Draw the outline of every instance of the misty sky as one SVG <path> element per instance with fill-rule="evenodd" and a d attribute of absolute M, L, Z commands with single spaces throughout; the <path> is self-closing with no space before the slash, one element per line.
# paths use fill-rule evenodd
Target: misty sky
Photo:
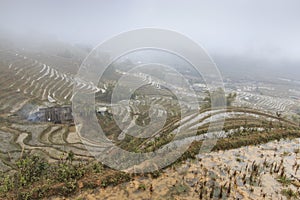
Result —
<path fill-rule="evenodd" d="M 19 35 L 46 35 L 74 43 L 88 43 L 94 45 L 118 33 L 133 29 L 147 27 L 154 27 L 170 29 L 183 33 L 204 46 L 210 52 L 234 54 L 248 54 L 255 57 L 265 57 L 273 59 L 280 59 L 299 60 L 300 45 L 300 0 L 226 0 L 222 1 L 212 0 L 203 1 L 199 0 L 190 1 L 186 0 L 103 0 L 94 1 L 82 0 L 34 0 L 19 1 L 13 0 L 0 0 L 0 30 L 8 33 L 13 32 Z"/>

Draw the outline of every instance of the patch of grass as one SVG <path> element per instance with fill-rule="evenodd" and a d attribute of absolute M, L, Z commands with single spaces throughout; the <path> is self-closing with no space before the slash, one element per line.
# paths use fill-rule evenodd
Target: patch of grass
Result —
<path fill-rule="evenodd" d="M 239 148 L 243 146 L 255 145 L 262 144 L 272 141 L 277 140 L 279 140 L 283 138 L 288 138 L 290 139 L 300 137 L 300 132 L 298 131 L 275 130 L 274 130 L 270 132 L 256 132 L 248 135 L 244 137 L 239 136 L 235 136 L 228 138 L 223 138 L 218 140 L 216 145 L 213 147 L 212 151 L 227 150 Z M 194 141 L 190 146 L 188 150 L 176 161 L 180 162 L 189 158 L 195 159 L 200 150 L 202 145 L 202 141 Z M 205 149 L 202 150 L 205 151 Z"/>
<path fill-rule="evenodd" d="M 286 152 L 282 152 L 284 153 L 282 154 L 284 157 L 289 155 L 291 153 L 284 151 Z"/>
<path fill-rule="evenodd" d="M 281 176 L 277 178 L 277 181 L 283 185 L 286 186 L 291 184 L 292 182 L 293 181 L 289 179 L 285 176 Z"/>
<path fill-rule="evenodd" d="M 152 178 L 157 178 L 161 175 L 161 171 L 159 170 L 155 170 L 157 171 L 154 171 L 150 173 Z"/>
<path fill-rule="evenodd" d="M 144 192 L 147 188 L 145 184 L 141 183 L 138 187 L 138 190 L 144 190 Z"/>
<path fill-rule="evenodd" d="M 114 172 L 104 176 L 102 179 L 101 185 L 102 187 L 106 187 L 110 185 L 115 186 L 121 183 L 126 182 L 131 180 L 131 178 L 129 174 L 122 172 L 118 172 L 114 171 Z"/>
<path fill-rule="evenodd" d="M 298 194 L 291 189 L 290 188 L 288 189 L 283 189 L 281 192 L 281 194 L 285 196 L 289 199 L 297 199 L 298 195 Z"/>
<path fill-rule="evenodd" d="M 81 164 L 74 164 L 72 161 L 72 152 L 69 152 L 70 156 L 65 158 L 65 159 L 55 163 L 49 163 L 41 157 L 27 154 L 16 162 L 16 172 L 11 175 L 4 175 L 0 176 L 0 199 L 37 199 L 46 198 L 54 195 L 69 196 L 80 189 L 85 188 L 106 187 L 110 185 L 116 185 L 130 180 L 131 179 L 130 175 L 123 172 L 115 171 L 108 168 L 104 168 L 101 163 Z"/>
<path fill-rule="evenodd" d="M 175 185 L 171 188 L 170 189 L 167 195 L 168 195 L 168 197 L 176 195 L 180 195 L 187 194 L 190 190 L 189 186 L 185 185 L 187 184 L 182 183 L 182 184 L 179 183 Z"/>

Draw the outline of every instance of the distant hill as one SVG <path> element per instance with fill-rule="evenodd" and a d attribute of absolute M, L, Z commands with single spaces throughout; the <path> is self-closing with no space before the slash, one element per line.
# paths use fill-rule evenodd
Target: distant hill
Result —
<path fill-rule="evenodd" d="M 244 79 L 244 78 L 256 80 L 277 79 L 280 77 L 297 80 L 300 80 L 300 63 L 288 61 L 273 61 L 266 59 L 259 59 L 243 56 L 233 56 L 211 55 L 223 75 L 236 79 Z"/>

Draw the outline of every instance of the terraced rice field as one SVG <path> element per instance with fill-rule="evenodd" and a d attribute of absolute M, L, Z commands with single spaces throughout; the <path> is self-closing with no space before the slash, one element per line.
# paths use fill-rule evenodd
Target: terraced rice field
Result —
<path fill-rule="evenodd" d="M 248 92 L 238 92 L 237 99 L 237 103 L 238 101 L 241 105 L 261 110 L 265 110 L 273 112 L 279 111 L 280 112 L 289 112 L 291 109 L 296 103 L 295 101 L 286 98 L 272 97 L 263 95 L 255 94 Z"/>
<path fill-rule="evenodd" d="M 0 56 L 1 63 L 0 66 L 1 71 L 0 80 L 1 84 L 0 93 L 0 112 L 1 122 L 0 127 L 2 140 L 1 138 L 1 171 L 7 171 L 12 169 L 15 160 L 19 158 L 26 151 L 37 153 L 45 157 L 51 161 L 55 161 L 65 157 L 66 152 L 73 151 L 77 160 L 86 160 L 91 158 L 89 154 L 81 143 L 75 129 L 66 124 L 56 125 L 49 123 L 33 123 L 26 121 L 26 117 L 32 112 L 36 111 L 40 107 L 69 104 L 72 97 L 73 86 L 77 85 L 83 90 L 90 92 L 98 91 L 98 88 L 89 83 L 85 83 L 73 77 L 75 76 L 69 72 L 64 72 L 54 67 L 17 53 L 1 51 Z M 25 118 L 18 115 L 25 113 Z"/>
<path fill-rule="evenodd" d="M 2 88 L 1 97 L 7 97 L 1 99 L 2 110 L 10 106 L 15 106 L 15 102 L 21 105 L 26 101 L 24 97 L 21 100 L 21 96 L 32 98 L 51 103 L 65 104 L 71 102 L 73 86 L 75 85 L 79 88 L 88 92 L 96 92 L 100 90 L 91 83 L 87 83 L 74 78 L 74 74 L 62 72 L 60 70 L 31 58 L 17 54 L 2 52 L 0 58 L 2 62 L 1 69 L 3 73 L 1 75 L 1 82 Z M 15 101 L 4 101 L 9 98 L 13 99 Z M 16 95 L 16 98 L 11 97 L 11 95 Z M 3 102 L 7 102 L 4 105 Z"/>
<path fill-rule="evenodd" d="M 201 110 L 195 109 L 195 105 L 185 102 L 180 102 L 182 110 L 178 109 L 179 102 L 169 97 L 152 95 L 147 99 L 135 99 L 130 102 L 120 101 L 112 105 L 104 102 L 98 102 L 100 106 L 108 107 L 108 112 L 97 115 L 99 122 L 105 131 L 109 139 L 113 140 L 121 147 L 128 150 L 142 152 L 147 152 L 155 150 L 172 141 L 177 134 L 176 143 L 182 145 L 190 141 L 200 142 L 208 138 L 216 137 L 221 141 L 232 138 L 238 138 L 244 140 L 260 134 L 264 135 L 282 132 L 299 132 L 299 125 L 282 117 L 276 116 L 275 111 L 288 112 L 295 105 L 294 101 L 252 94 L 247 92 L 239 92 L 236 104 L 242 104 L 246 107 L 231 107 L 212 110 Z M 83 91 L 91 93 L 100 91 L 105 93 L 105 89 L 75 78 L 74 73 L 23 55 L 13 52 L 0 52 L 0 67 L 1 71 L 0 78 L 0 172 L 7 172 L 16 169 L 15 162 L 25 153 L 37 154 L 52 162 L 56 162 L 66 158 L 68 152 L 74 152 L 74 161 L 79 163 L 94 160 L 84 146 L 76 129 L 73 124 L 57 124 L 45 122 L 29 122 L 23 114 L 34 112 L 40 107 L 47 107 L 60 105 L 71 104 L 73 87 L 77 86 Z M 257 160 L 249 157 L 253 150 L 247 155 L 247 149 L 218 152 L 205 155 L 198 161 L 188 161 L 175 168 L 168 168 L 164 171 L 164 175 L 156 181 L 151 179 L 158 196 L 177 196 L 179 191 L 186 190 L 185 194 L 190 199 L 198 197 L 204 186 L 211 186 L 219 181 L 215 191 L 205 191 L 205 195 L 220 195 L 220 188 L 228 190 L 228 184 L 235 184 L 238 186 L 228 196 L 234 198 L 251 198 L 253 188 L 256 194 L 254 199 L 258 199 L 266 193 L 268 197 L 280 198 L 283 196 L 278 194 L 278 188 L 268 188 L 267 184 L 275 178 L 271 173 L 265 176 L 259 175 L 255 178 L 261 181 L 254 186 L 249 179 L 251 172 L 244 167 Z M 145 108 L 151 104 L 148 118 L 154 119 L 153 123 L 159 127 L 160 122 L 165 120 L 166 124 L 159 129 L 149 133 L 144 130 L 137 130 L 134 124 L 146 125 L 148 120 L 138 117 L 148 112 Z M 141 196 L 156 195 L 134 191 L 142 189 L 136 185 L 149 183 L 140 178 L 136 181 L 124 184 L 124 196 L 130 190 L 137 198 Z M 215 132 L 209 131 L 209 125 L 218 122 L 225 117 L 225 123 L 222 131 Z M 161 93 L 162 87 L 157 83 L 150 82 L 150 78 L 140 74 L 139 78 L 143 79 Z M 223 154 L 230 154 L 227 158 L 240 159 L 244 161 L 239 164 L 230 160 L 222 160 Z M 279 159 L 271 159 L 267 156 L 269 164 L 264 170 L 272 171 L 269 166 L 275 162 L 279 165 Z M 298 176 L 299 172 L 292 174 L 292 170 L 283 163 L 289 176 Z M 117 189 L 117 187 L 105 192 L 101 191 L 104 196 L 108 196 Z M 231 176 L 236 171 L 236 182 L 223 178 Z M 212 162 L 213 166 L 209 165 L 209 159 L 213 156 Z M 165 190 L 163 184 L 170 186 L 168 190 Z M 205 171 L 212 174 L 208 176 L 203 174 Z M 234 156 L 239 150 L 242 155 Z M 297 159 L 298 154 L 294 155 L 293 159 Z M 148 137 L 131 137 L 143 135 Z M 182 195 L 179 199 L 186 199 Z M 121 123 L 116 125 L 115 120 Z M 213 182 L 210 177 L 215 177 Z M 265 191 L 259 192 L 264 187 Z M 127 131 L 122 132 L 120 128 Z M 162 179 L 169 177 L 166 181 Z M 192 190 L 197 192 L 192 194 Z M 277 187 L 277 183 L 273 185 Z"/>

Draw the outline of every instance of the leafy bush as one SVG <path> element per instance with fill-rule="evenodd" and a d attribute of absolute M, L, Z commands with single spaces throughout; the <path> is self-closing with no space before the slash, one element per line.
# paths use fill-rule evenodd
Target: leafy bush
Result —
<path fill-rule="evenodd" d="M 18 186 L 27 186 L 32 183 L 39 180 L 40 178 L 46 171 L 49 167 L 49 165 L 43 158 L 33 155 L 35 156 L 28 156 L 17 161 L 16 164 L 18 171 L 16 175 L 15 176 L 16 180 L 15 180 Z"/>

